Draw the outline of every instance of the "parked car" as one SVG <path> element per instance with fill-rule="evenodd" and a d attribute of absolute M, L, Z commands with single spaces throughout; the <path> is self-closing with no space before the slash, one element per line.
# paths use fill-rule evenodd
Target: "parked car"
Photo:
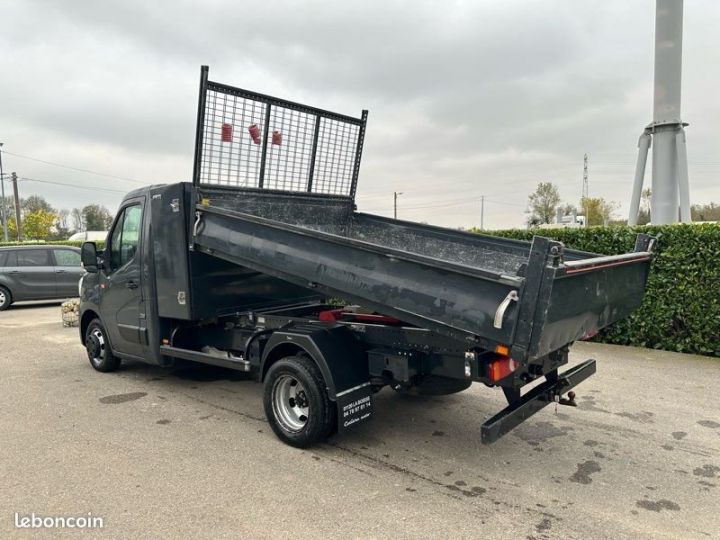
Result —
<path fill-rule="evenodd" d="M 85 273 L 80 263 L 80 250 L 76 247 L 43 245 L 45 246 L 22 246 L 0 247 L 0 311 L 7 309 L 13 302 L 31 300 L 42 300 L 74 297 L 78 296 L 78 284 L 81 276 Z"/>

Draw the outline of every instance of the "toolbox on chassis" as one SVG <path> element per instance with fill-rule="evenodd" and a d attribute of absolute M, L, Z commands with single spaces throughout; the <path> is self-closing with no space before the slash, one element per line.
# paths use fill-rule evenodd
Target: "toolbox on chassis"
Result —
<path fill-rule="evenodd" d="M 562 243 L 536 236 L 531 243 L 412 223 L 356 212 L 354 200 L 367 116 L 350 117 L 209 81 L 207 67 L 202 67 L 193 182 L 141 188 L 126 195 L 100 255 L 92 242 L 83 246 L 83 262 L 87 271 L 81 286 L 81 335 L 93 368 L 112 372 L 124 358 L 169 366 L 179 359 L 255 373 L 264 386 L 264 408 L 274 432 L 289 445 L 306 446 L 372 417 L 372 394 L 387 385 L 400 392 L 447 394 L 462 391 L 476 381 L 502 388 L 509 405 L 481 426 L 482 442 L 492 442 L 552 401 L 574 405 L 572 388 L 595 372 L 595 362 L 590 359 L 561 373 L 558 368 L 567 363 L 569 345 L 624 317 L 642 303 L 654 240 L 639 234 L 633 253 L 611 257 L 565 249 Z"/>

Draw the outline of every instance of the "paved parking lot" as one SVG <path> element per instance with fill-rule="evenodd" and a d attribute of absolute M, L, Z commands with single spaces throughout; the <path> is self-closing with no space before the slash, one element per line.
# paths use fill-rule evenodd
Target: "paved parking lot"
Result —
<path fill-rule="evenodd" d="M 607 538 L 720 538 L 720 407 L 717 396 L 720 367 L 719 359 L 583 343 L 572 348 L 573 363 L 590 357 L 598 359 L 598 373 L 577 388 L 579 409 L 550 406 L 491 447 L 479 445 L 479 425 L 504 405 L 499 391 L 478 385 L 461 394 L 440 398 L 406 398 L 385 390 L 376 396 L 376 418 L 351 434 L 305 452 L 285 446 L 276 439 L 263 418 L 260 385 L 232 372 L 203 366 L 168 370 L 132 363 L 113 375 L 96 373 L 87 362 L 75 328 L 62 328 L 58 305 L 22 306 L 0 313 L 0 479 L 0 537 L 52 536 L 58 532 L 15 529 L 14 514 L 103 516 L 104 528 L 81 533 L 111 537 L 304 538 L 328 537 Z"/>

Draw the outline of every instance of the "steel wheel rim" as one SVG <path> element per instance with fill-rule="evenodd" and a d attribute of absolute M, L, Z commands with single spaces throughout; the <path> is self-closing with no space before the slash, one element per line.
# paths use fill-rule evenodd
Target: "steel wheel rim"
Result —
<path fill-rule="evenodd" d="M 99 328 L 95 328 L 90 334 L 97 339 L 99 346 L 99 356 L 93 356 L 91 359 L 94 364 L 100 364 L 104 360 L 105 356 L 105 343 L 104 336 L 102 332 Z"/>
<path fill-rule="evenodd" d="M 301 383 L 295 378 L 289 375 L 281 375 L 274 383 L 272 393 L 272 400 L 273 412 L 275 417 L 286 431 L 295 433 L 301 431 L 307 423 L 309 410 L 307 394 Z"/>

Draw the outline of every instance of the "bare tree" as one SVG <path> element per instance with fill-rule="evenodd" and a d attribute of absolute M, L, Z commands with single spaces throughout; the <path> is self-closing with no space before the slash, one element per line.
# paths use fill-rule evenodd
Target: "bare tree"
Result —
<path fill-rule="evenodd" d="M 548 224 L 553 222 L 556 215 L 556 209 L 560 203 L 561 199 L 558 188 L 550 182 L 540 182 L 537 187 L 534 193 L 529 196 L 528 203 L 529 207 L 528 211 L 530 215 L 527 220 L 528 225 Z"/>
<path fill-rule="evenodd" d="M 77 232 L 82 232 L 86 231 L 86 228 L 84 218 L 82 211 L 78 208 L 73 208 L 71 212 L 71 219 L 73 223 L 73 229 Z"/>

